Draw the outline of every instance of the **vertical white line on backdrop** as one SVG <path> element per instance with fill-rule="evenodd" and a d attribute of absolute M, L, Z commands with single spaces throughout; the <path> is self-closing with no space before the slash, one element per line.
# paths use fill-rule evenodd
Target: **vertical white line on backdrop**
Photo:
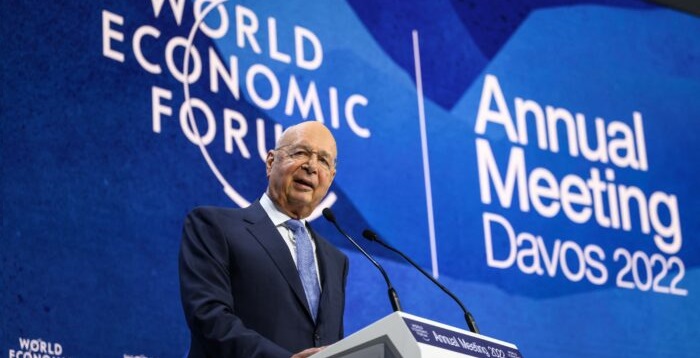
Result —
<path fill-rule="evenodd" d="M 412 30 L 415 69 L 416 87 L 421 138 L 421 142 L 423 166 L 426 195 L 426 200 L 428 221 L 432 272 L 433 277 L 437 279 L 439 275 L 437 255 L 433 210 L 431 182 L 426 129 L 423 91 L 420 59 L 419 42 L 418 34 L 417 30 Z"/>

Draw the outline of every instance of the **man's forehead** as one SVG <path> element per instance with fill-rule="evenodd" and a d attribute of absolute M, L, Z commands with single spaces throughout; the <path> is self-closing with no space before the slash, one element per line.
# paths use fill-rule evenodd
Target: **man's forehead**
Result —
<path fill-rule="evenodd" d="M 320 123 L 305 122 L 291 127 L 285 131 L 279 139 L 276 146 L 278 148 L 292 146 L 303 146 L 308 149 L 334 156 L 338 154 L 335 140 L 329 130 Z"/>
<path fill-rule="evenodd" d="M 327 144 L 331 146 L 335 146 L 335 141 L 331 133 L 326 128 L 306 128 L 292 127 L 281 136 L 280 141 L 280 145 L 285 145 L 303 142 L 312 145 L 320 145 Z"/>

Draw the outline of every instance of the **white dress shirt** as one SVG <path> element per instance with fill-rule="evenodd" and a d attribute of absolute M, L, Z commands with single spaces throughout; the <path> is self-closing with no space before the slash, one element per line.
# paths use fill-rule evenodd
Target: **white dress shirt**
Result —
<path fill-rule="evenodd" d="M 260 199 L 260 204 L 277 229 L 287 245 L 296 267 L 297 262 L 296 245 L 292 230 L 289 229 L 283 224 L 292 218 L 287 215 L 278 209 L 266 193 L 264 193 Z M 304 228 L 307 232 L 308 237 L 311 238 L 311 242 L 314 254 L 314 261 L 316 268 L 316 272 L 319 283 L 319 287 L 321 287 L 320 280 L 320 271 L 318 265 L 318 261 L 316 253 L 316 246 L 314 241 L 306 226 L 306 220 L 304 219 L 299 220 L 304 224 Z"/>

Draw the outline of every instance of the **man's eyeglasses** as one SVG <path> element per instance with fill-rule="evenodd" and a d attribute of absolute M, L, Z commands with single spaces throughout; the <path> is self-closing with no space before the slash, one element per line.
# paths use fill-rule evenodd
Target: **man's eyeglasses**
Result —
<path fill-rule="evenodd" d="M 329 172 L 334 168 L 336 164 L 336 160 L 331 158 L 331 155 L 326 153 L 322 152 L 315 151 L 303 146 L 281 146 L 275 150 L 281 150 L 285 152 L 288 156 L 290 158 L 296 161 L 305 162 L 309 162 L 314 155 L 315 155 L 320 166 L 320 167 Z"/>

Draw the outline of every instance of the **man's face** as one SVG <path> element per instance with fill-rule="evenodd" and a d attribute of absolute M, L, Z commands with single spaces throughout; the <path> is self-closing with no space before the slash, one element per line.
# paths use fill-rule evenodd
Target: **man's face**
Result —
<path fill-rule="evenodd" d="M 316 122 L 304 122 L 288 132 L 281 138 L 277 149 L 269 152 L 266 160 L 267 174 L 269 179 L 268 194 L 277 207 L 292 218 L 304 218 L 310 215 L 326 194 L 335 175 L 336 145 L 331 133 L 322 125 Z"/>

